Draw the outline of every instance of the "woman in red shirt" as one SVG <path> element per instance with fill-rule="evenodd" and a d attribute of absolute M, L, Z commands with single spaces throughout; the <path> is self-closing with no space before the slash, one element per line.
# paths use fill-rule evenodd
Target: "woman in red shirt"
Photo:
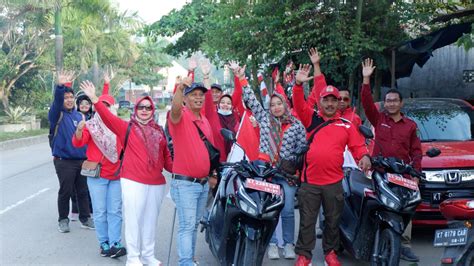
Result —
<path fill-rule="evenodd" d="M 125 144 L 126 136 L 128 136 L 120 170 L 126 241 L 128 252 L 126 265 L 159 265 L 160 261 L 156 259 L 154 255 L 157 219 L 164 194 L 166 181 L 162 172 L 164 168 L 171 173 L 172 167 L 171 156 L 167 146 L 167 142 L 163 129 L 154 121 L 153 116 L 155 109 L 152 99 L 148 95 L 137 100 L 134 112 L 129 123 L 111 113 L 95 94 L 95 87 L 91 82 L 87 81 L 81 84 L 81 88 L 90 98 L 97 112 L 102 118 L 106 126 L 119 137 L 120 143 Z"/>
<path fill-rule="evenodd" d="M 89 161 L 97 162 L 102 165 L 99 177 L 86 177 L 94 211 L 93 216 L 96 228 L 96 235 L 100 245 L 100 256 L 120 257 L 126 254 L 126 250 L 121 243 L 122 211 L 121 188 L 119 176 L 115 174 L 119 167 L 119 153 L 121 149 L 121 145 L 117 138 L 117 136 L 106 127 L 99 114 L 95 114 L 92 118 L 87 121 L 84 120 L 80 122 L 72 139 L 73 146 L 80 147 L 87 145 L 87 150 L 86 154 Z M 115 102 L 112 96 L 108 95 L 103 95 L 98 99 L 109 109 Z"/>

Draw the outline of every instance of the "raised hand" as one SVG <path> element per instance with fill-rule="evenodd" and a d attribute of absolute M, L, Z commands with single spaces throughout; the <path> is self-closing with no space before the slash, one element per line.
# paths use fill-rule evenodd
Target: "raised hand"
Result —
<path fill-rule="evenodd" d="M 189 63 L 188 67 L 189 71 L 193 72 L 197 67 L 198 64 L 196 59 L 194 56 L 189 59 Z"/>
<path fill-rule="evenodd" d="M 74 71 L 60 71 L 57 78 L 57 84 L 59 85 L 63 85 L 67 83 L 72 83 L 75 78 L 74 75 L 75 74 Z"/>
<path fill-rule="evenodd" d="M 297 73 L 295 78 L 296 82 L 296 84 L 301 85 L 301 84 L 310 80 L 314 78 L 312 77 L 308 77 L 309 73 L 311 69 L 311 65 L 307 64 L 306 64 L 301 65 L 300 63 L 299 69 Z"/>
<path fill-rule="evenodd" d="M 369 157 L 367 156 L 365 156 L 360 160 L 358 165 L 360 169 L 364 172 L 367 172 L 371 167 L 371 161 Z"/>
<path fill-rule="evenodd" d="M 85 81 L 84 81 L 80 84 L 80 88 L 85 94 L 85 95 L 89 97 L 93 103 L 95 103 L 99 100 L 98 99 L 96 95 L 96 89 L 93 83 L 87 80 Z"/>
<path fill-rule="evenodd" d="M 84 128 L 86 124 L 85 118 L 84 114 L 82 118 L 82 119 L 79 123 L 77 127 L 78 132 L 79 131 L 82 131 Z"/>
<path fill-rule="evenodd" d="M 182 79 L 181 82 L 178 87 L 179 90 L 184 91 L 184 90 L 186 87 L 190 87 L 192 84 L 192 78 L 190 77 L 186 77 Z"/>
<path fill-rule="evenodd" d="M 202 59 L 200 63 L 200 67 L 203 73 L 204 77 L 209 77 L 209 76 L 211 69 L 211 65 L 208 59 Z"/>
<path fill-rule="evenodd" d="M 235 76 L 236 72 L 240 66 L 239 65 L 237 62 L 238 61 L 231 60 L 230 62 L 229 60 L 228 66 L 234 74 Z"/>
<path fill-rule="evenodd" d="M 242 66 L 244 67 L 239 67 L 237 70 L 237 76 L 239 79 L 240 80 L 245 79 L 245 73 L 246 65 Z"/>
<path fill-rule="evenodd" d="M 111 79 L 113 79 L 114 75 L 114 73 L 112 69 L 110 68 L 108 68 L 104 73 L 103 79 L 104 77 L 104 83 L 110 83 Z"/>
<path fill-rule="evenodd" d="M 179 74 L 175 79 L 175 84 L 180 84 L 182 82 L 182 78 Z"/>
<path fill-rule="evenodd" d="M 318 51 L 317 48 L 313 48 L 315 47 L 311 48 L 310 49 L 310 50 L 308 54 L 313 65 L 319 64 L 320 62 L 320 56 Z"/>
<path fill-rule="evenodd" d="M 362 74 L 364 78 L 368 78 L 372 75 L 375 68 L 376 68 L 373 64 L 373 60 L 370 58 L 366 58 L 362 63 Z"/>

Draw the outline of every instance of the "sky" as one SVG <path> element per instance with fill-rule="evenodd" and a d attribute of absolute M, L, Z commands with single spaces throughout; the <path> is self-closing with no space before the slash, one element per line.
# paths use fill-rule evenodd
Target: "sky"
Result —
<path fill-rule="evenodd" d="M 147 23 L 152 23 L 160 19 L 164 15 L 168 14 L 172 9 L 179 9 L 188 2 L 191 0 L 111 0 L 118 5 L 120 10 L 123 11 L 127 10 L 132 11 L 137 11 L 139 16 Z"/>

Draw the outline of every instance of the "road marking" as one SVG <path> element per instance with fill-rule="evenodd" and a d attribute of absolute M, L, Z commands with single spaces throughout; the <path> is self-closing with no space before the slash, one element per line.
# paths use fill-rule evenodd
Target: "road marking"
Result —
<path fill-rule="evenodd" d="M 26 198 L 15 203 L 0 211 L 0 215 L 1 215 L 24 203 L 29 200 L 30 200 L 39 195 L 51 189 L 49 188 L 45 188 L 39 191 L 34 194 L 31 195 Z"/>

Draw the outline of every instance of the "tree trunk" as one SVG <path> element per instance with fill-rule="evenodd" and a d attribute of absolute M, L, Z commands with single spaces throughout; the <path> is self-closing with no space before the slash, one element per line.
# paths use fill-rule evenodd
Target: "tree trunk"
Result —
<path fill-rule="evenodd" d="M 97 46 L 94 46 L 93 51 L 93 62 L 92 66 L 93 78 L 93 82 L 97 89 L 98 88 L 103 87 L 99 85 L 99 72 L 98 55 Z"/>
<path fill-rule="evenodd" d="M 62 34 L 61 15 L 61 9 L 62 9 L 61 5 L 60 0 L 58 0 L 57 2 L 56 0 L 55 17 L 54 23 L 55 29 L 55 64 L 57 76 L 62 70 L 63 68 L 63 38 Z"/>

